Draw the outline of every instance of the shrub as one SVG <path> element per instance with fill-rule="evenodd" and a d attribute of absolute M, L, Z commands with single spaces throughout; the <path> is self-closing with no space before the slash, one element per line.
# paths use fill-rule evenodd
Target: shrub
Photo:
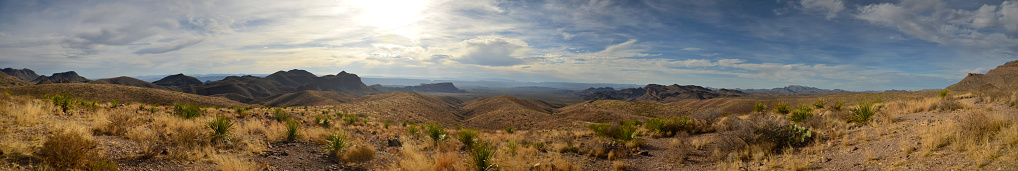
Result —
<path fill-rule="evenodd" d="M 505 132 L 509 134 L 513 134 L 515 132 L 515 128 L 513 126 L 509 125 L 510 126 L 506 126 L 503 130 Z"/>
<path fill-rule="evenodd" d="M 229 141 L 229 133 L 230 129 L 233 125 L 233 124 L 230 119 L 224 116 L 217 116 L 217 117 L 208 123 L 209 128 L 211 128 L 213 132 L 213 142 L 222 141 Z"/>
<path fill-rule="evenodd" d="M 286 121 L 286 131 L 285 133 L 286 137 L 286 141 L 290 141 L 290 142 L 294 141 L 298 139 L 302 136 L 299 132 L 299 128 L 300 126 L 298 122 L 294 120 L 290 119 Z"/>
<path fill-rule="evenodd" d="M 174 106 L 174 110 L 176 114 L 184 118 L 189 119 L 197 117 L 201 115 L 201 107 L 197 105 L 191 104 L 184 104 L 176 103 Z"/>
<path fill-rule="evenodd" d="M 361 146 L 348 152 L 346 156 L 346 161 L 356 163 L 361 163 L 369 161 L 373 159 L 375 155 L 375 150 L 368 146 Z"/>
<path fill-rule="evenodd" d="M 116 100 L 111 100 L 110 103 L 111 104 L 110 108 L 114 108 L 119 107 L 120 103 Z"/>
<path fill-rule="evenodd" d="M 433 140 L 436 142 L 440 141 L 445 140 L 449 137 L 447 137 L 447 133 L 442 127 L 442 125 L 435 123 L 431 124 L 423 125 L 423 129 L 425 133 L 426 134 Z"/>
<path fill-rule="evenodd" d="M 604 123 L 600 124 L 593 124 L 588 127 L 598 135 L 604 137 L 611 138 L 617 142 L 622 143 L 628 142 L 636 139 L 636 122 L 625 122 L 621 121 L 617 124 L 608 124 Z"/>
<path fill-rule="evenodd" d="M 812 132 L 807 128 L 792 124 L 793 125 L 789 125 L 790 132 L 792 133 L 789 142 L 791 145 L 801 147 L 801 146 L 805 146 L 813 137 L 812 136 Z"/>
<path fill-rule="evenodd" d="M 942 90 L 938 92 L 938 97 L 941 98 L 946 98 L 949 94 L 949 90 L 945 89 Z"/>
<path fill-rule="evenodd" d="M 817 101 L 812 105 L 817 109 L 823 109 L 825 107 L 824 103 L 825 103 L 822 99 Z"/>
<path fill-rule="evenodd" d="M 76 170 L 81 169 L 91 163 L 99 160 L 99 149 L 96 148 L 97 144 L 94 140 L 89 139 L 77 133 L 70 131 L 60 131 L 62 132 L 57 132 L 47 138 L 39 152 L 42 157 L 42 160 L 60 170 Z"/>
<path fill-rule="evenodd" d="M 235 109 L 234 107 L 234 112 L 239 116 L 237 117 L 243 118 L 247 117 L 249 113 L 245 112 L 246 109 L 242 107 L 236 107 Z"/>
<path fill-rule="evenodd" d="M 157 112 L 157 110 L 156 106 L 152 106 L 148 111 L 153 114 Z"/>
<path fill-rule="evenodd" d="M 831 106 L 830 109 L 836 111 L 841 111 L 845 103 L 840 101 L 838 102 L 836 102 L 835 105 Z"/>
<path fill-rule="evenodd" d="M 387 119 L 387 121 L 386 119 L 383 123 L 383 127 L 384 129 L 388 129 L 390 126 L 392 122 L 392 121 Z"/>
<path fill-rule="evenodd" d="M 692 121 L 692 120 L 687 117 L 677 118 L 673 117 L 671 118 L 656 118 L 648 119 L 644 125 L 646 129 L 654 131 L 659 135 L 664 136 L 674 136 L 678 132 L 686 128 Z"/>
<path fill-rule="evenodd" d="M 328 128 L 329 127 L 332 125 L 331 120 L 332 120 L 331 116 L 325 115 L 317 115 L 315 118 L 315 123 L 320 126 Z"/>
<path fill-rule="evenodd" d="M 280 108 L 275 108 L 274 112 L 274 116 L 273 114 L 275 120 L 281 122 L 289 120 L 291 116 L 290 115 L 289 113 Z"/>
<path fill-rule="evenodd" d="M 763 113 L 765 110 L 767 106 L 768 105 L 766 105 L 762 103 L 757 103 L 754 105 L 753 112 L 759 113 Z"/>
<path fill-rule="evenodd" d="M 491 160 L 493 157 L 497 149 L 492 143 L 485 141 L 477 141 L 474 149 L 470 150 L 470 156 L 473 162 L 476 171 L 482 171 L 497 170 L 497 165 L 493 164 Z"/>
<path fill-rule="evenodd" d="M 874 108 L 872 103 L 862 102 L 860 102 L 857 108 L 851 110 L 852 114 L 850 120 L 850 121 L 858 123 L 862 123 L 864 124 L 869 122 L 872 116 L 876 114 L 878 108 L 876 109 Z"/>
<path fill-rule="evenodd" d="M 407 133 L 416 138 L 419 134 L 420 131 L 416 125 L 412 124 L 411 124 L 407 126 Z"/>
<path fill-rule="evenodd" d="M 472 149 L 475 142 L 478 138 L 477 131 L 466 129 L 460 131 L 457 136 L 457 140 L 464 144 L 465 148 L 468 150 Z"/>
<path fill-rule="evenodd" d="M 45 97 L 53 101 L 53 104 L 60 107 L 61 111 L 66 112 L 67 112 L 75 107 L 74 105 L 78 100 L 66 95 L 55 95 L 51 96 Z"/>
<path fill-rule="evenodd" d="M 337 131 L 333 134 L 328 136 L 326 139 L 326 145 L 325 150 L 327 151 L 327 155 L 331 157 L 336 160 L 342 159 L 342 155 L 345 151 L 350 145 L 347 136 L 342 133 Z"/>
<path fill-rule="evenodd" d="M 802 105 L 804 106 L 798 106 L 796 110 L 795 110 L 790 114 L 789 119 L 794 122 L 801 122 L 807 119 L 812 116 L 813 107 Z"/>
<path fill-rule="evenodd" d="M 693 118 L 702 121 L 704 121 L 706 125 L 710 125 L 712 124 L 722 117 L 723 117 L 728 114 L 717 108 L 707 108 L 702 110 L 698 111 L 692 115 Z"/>
<path fill-rule="evenodd" d="M 791 111 L 791 109 L 787 103 L 782 102 L 780 103 L 779 103 L 774 106 L 774 110 L 776 113 L 785 114 L 789 114 Z"/>
<path fill-rule="evenodd" d="M 952 111 L 964 108 L 964 107 L 961 103 L 956 100 L 948 98 L 943 98 L 929 104 L 931 105 L 928 107 L 928 111 Z"/>
<path fill-rule="evenodd" d="M 355 124 L 355 123 L 360 121 L 361 120 L 358 115 L 354 115 L 350 114 L 352 115 L 347 115 L 342 119 L 349 124 Z"/>

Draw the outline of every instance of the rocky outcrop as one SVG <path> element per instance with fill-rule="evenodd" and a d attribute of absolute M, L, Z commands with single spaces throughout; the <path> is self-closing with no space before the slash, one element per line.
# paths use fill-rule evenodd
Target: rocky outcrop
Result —
<path fill-rule="evenodd" d="M 186 87 L 187 86 L 198 86 L 203 85 L 203 82 L 193 77 L 182 74 L 177 74 L 175 75 L 171 75 L 157 81 L 153 82 L 155 84 L 161 86 Z"/>
<path fill-rule="evenodd" d="M 417 86 L 393 87 L 385 87 L 380 85 L 376 85 L 370 86 L 381 91 L 390 92 L 400 91 L 403 92 L 430 92 L 453 93 L 466 93 L 466 91 L 457 88 L 453 83 L 445 82 L 446 83 L 421 84 Z"/>
<path fill-rule="evenodd" d="M 39 77 L 41 75 L 36 74 L 33 70 L 27 69 L 28 68 L 23 69 L 3 68 L 5 69 L 0 69 L 0 71 L 1 71 L 7 75 L 12 76 L 24 81 L 32 81 Z"/>
<path fill-rule="evenodd" d="M 1008 62 L 989 71 L 986 74 L 970 73 L 962 80 L 955 84 L 947 87 L 947 89 L 956 91 L 977 90 L 1018 90 L 1018 60 Z"/>

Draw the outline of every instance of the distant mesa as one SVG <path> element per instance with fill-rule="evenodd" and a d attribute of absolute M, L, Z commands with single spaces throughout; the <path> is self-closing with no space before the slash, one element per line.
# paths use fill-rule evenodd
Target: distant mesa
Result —
<path fill-rule="evenodd" d="M 139 87 L 152 88 L 156 88 L 160 87 L 158 85 L 141 80 L 130 77 L 122 76 L 121 77 L 102 79 L 96 80 L 89 83 L 98 84 L 113 84 L 130 86 Z"/>
<path fill-rule="evenodd" d="M 849 93 L 850 91 L 839 89 L 832 89 L 834 90 L 826 89 L 821 89 L 813 87 L 804 86 L 798 85 L 791 85 L 784 87 L 780 88 L 764 89 L 735 89 L 743 92 L 752 93 Z"/>
<path fill-rule="evenodd" d="M 33 70 L 27 69 L 23 69 L 3 68 L 5 69 L 0 69 L 0 71 L 1 71 L 7 75 L 16 77 L 17 78 L 24 81 L 32 81 L 39 77 L 41 75 L 36 74 Z"/>
<path fill-rule="evenodd" d="M 449 82 L 445 82 L 441 83 L 437 83 L 427 84 L 423 83 L 417 86 L 393 87 L 387 87 L 377 84 L 370 87 L 386 92 L 394 92 L 398 91 L 405 92 L 429 92 L 452 93 L 467 93 L 467 91 L 457 88 L 453 83 Z"/>
<path fill-rule="evenodd" d="M 654 84 L 650 84 L 642 88 L 631 88 L 619 90 L 615 90 L 611 88 L 589 88 L 578 93 L 584 100 L 612 100 L 635 101 L 654 101 L 667 103 L 682 100 L 690 99 L 699 100 L 723 97 L 737 97 L 746 95 L 746 93 L 736 90 L 720 89 L 715 91 L 700 86 L 692 85 L 687 85 L 683 86 L 675 84 L 668 86 Z"/>
<path fill-rule="evenodd" d="M 991 70 L 984 74 L 970 73 L 962 80 L 955 84 L 947 87 L 947 89 L 956 91 L 977 90 L 1018 90 L 1018 60 L 1008 62 Z"/>
<path fill-rule="evenodd" d="M 182 74 L 177 74 L 175 75 L 171 75 L 157 81 L 153 82 L 153 84 L 161 86 L 172 86 L 177 87 L 196 86 L 203 85 L 203 82 L 193 77 Z"/>

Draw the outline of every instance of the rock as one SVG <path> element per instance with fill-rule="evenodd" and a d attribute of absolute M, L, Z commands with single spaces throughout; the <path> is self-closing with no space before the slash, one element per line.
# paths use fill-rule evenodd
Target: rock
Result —
<path fill-rule="evenodd" d="M 402 147 L 401 140 L 400 142 L 398 138 L 395 138 L 387 140 L 387 145 L 390 147 Z"/>

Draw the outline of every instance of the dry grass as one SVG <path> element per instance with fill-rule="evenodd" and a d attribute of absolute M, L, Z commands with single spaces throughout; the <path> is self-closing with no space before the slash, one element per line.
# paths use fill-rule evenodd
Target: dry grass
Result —
<path fill-rule="evenodd" d="M 100 151 L 96 147 L 96 142 L 93 138 L 86 134 L 71 130 L 65 130 L 63 131 L 58 131 L 48 137 L 39 152 L 39 154 L 45 162 L 58 169 L 82 169 L 92 163 L 104 160 L 101 155 Z"/>
<path fill-rule="evenodd" d="M 230 155 L 216 155 L 213 158 L 213 162 L 217 164 L 218 170 L 223 171 L 253 171 L 264 170 L 252 160 L 243 158 L 238 156 Z"/>

